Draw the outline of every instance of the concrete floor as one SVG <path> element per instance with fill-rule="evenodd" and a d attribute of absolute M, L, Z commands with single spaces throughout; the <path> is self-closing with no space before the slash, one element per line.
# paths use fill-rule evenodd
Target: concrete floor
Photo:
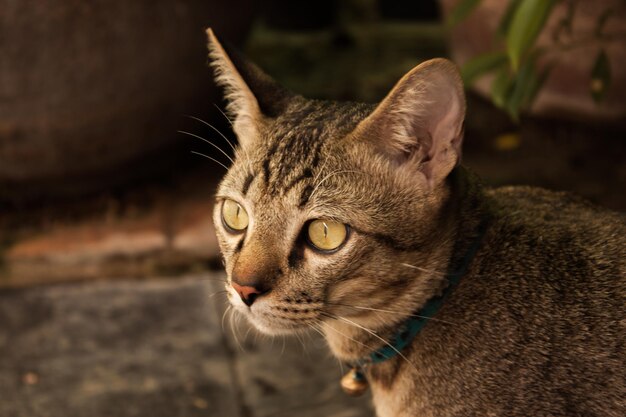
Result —
<path fill-rule="evenodd" d="M 350 417 L 372 416 L 369 397 L 353 399 L 344 395 L 339 388 L 340 368 L 337 361 L 331 357 L 322 339 L 316 335 L 285 339 L 261 337 L 241 323 L 231 328 L 228 314 L 222 319 L 226 303 L 222 294 L 210 295 L 221 289 L 222 276 L 217 272 L 167 279 L 93 281 L 87 282 L 0 290 L 0 417 L 129 417 L 133 416 L 174 417 L 210 416 L 239 417 L 299 416 Z"/>

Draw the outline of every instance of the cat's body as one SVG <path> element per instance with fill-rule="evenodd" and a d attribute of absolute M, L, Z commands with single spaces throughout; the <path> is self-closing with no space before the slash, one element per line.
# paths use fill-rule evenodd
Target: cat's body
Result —
<path fill-rule="evenodd" d="M 445 298 L 443 305 L 400 355 L 365 368 L 379 417 L 440 416 L 619 416 L 626 414 L 625 330 L 626 223 L 623 216 L 596 208 L 568 195 L 525 187 L 484 190 L 476 178 L 459 165 L 465 103 L 457 70 L 445 60 L 433 60 L 418 67 L 405 76 L 379 106 L 306 100 L 281 88 L 255 67 L 225 50 L 209 30 L 211 55 L 219 83 L 225 87 L 235 130 L 240 142 L 234 163 L 219 188 L 214 219 L 229 278 L 227 286 L 230 302 L 262 332 L 287 333 L 314 328 L 323 332 L 335 356 L 353 363 L 389 342 L 402 323 L 447 287 L 449 274 L 467 263 L 467 272 Z M 467 260 L 468 248 L 479 242 L 478 251 Z"/>
<path fill-rule="evenodd" d="M 583 203 L 569 195 L 534 188 L 511 187 L 486 191 L 484 198 L 487 212 L 491 214 L 491 220 L 481 248 L 466 275 L 450 295 L 436 317 L 450 323 L 432 322 L 424 328 L 404 353 L 415 369 L 400 358 L 379 365 L 370 377 L 379 417 L 441 416 L 622 416 L 626 408 L 624 321 L 626 286 L 623 278 L 625 249 L 623 218 Z"/>

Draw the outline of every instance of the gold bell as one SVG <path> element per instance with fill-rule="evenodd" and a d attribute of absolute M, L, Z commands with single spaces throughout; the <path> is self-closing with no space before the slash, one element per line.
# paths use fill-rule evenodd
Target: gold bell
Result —
<path fill-rule="evenodd" d="M 341 382 L 341 386 L 344 392 L 349 395 L 355 397 L 363 395 L 367 390 L 369 385 L 365 376 L 362 371 L 357 368 L 352 368 L 347 374 L 342 377 Z"/>

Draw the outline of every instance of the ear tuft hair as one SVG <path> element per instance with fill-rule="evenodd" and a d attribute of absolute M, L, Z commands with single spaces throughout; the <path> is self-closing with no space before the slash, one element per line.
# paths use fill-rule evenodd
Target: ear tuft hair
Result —
<path fill-rule="evenodd" d="M 281 86 L 254 64 L 245 59 L 240 53 L 226 43 L 221 44 L 210 27 L 207 31 L 210 65 L 214 71 L 216 83 L 224 89 L 224 93 L 227 104 L 226 108 L 227 112 L 233 119 L 233 127 L 243 145 L 258 136 L 258 128 L 264 117 L 274 117 L 283 112 L 293 94 Z"/>

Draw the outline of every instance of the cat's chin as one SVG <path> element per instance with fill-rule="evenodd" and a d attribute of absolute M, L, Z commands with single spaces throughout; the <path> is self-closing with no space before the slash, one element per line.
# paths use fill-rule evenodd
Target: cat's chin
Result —
<path fill-rule="evenodd" d="M 293 324 L 293 325 L 273 323 L 269 323 L 264 320 L 259 320 L 258 318 L 247 316 L 248 319 L 252 326 L 261 333 L 273 336 L 282 335 L 291 335 L 305 329 L 304 327 L 297 325 Z"/>

